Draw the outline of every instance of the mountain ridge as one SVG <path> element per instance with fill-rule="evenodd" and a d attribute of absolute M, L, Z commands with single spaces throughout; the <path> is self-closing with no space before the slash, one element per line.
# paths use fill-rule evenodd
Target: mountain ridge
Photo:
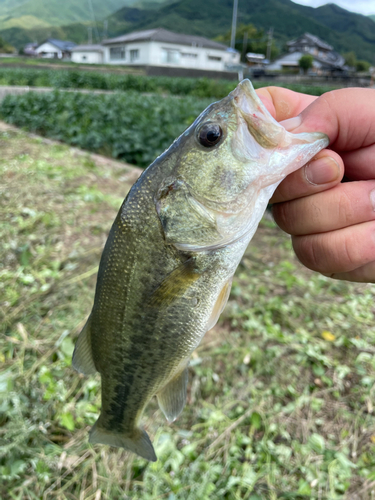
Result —
<path fill-rule="evenodd" d="M 44 5 L 47 0 L 0 0 L 0 35 L 10 44 L 20 48 L 27 42 L 51 37 L 71 40 L 77 43 L 87 43 L 89 26 L 95 25 L 97 29 L 93 29 L 94 41 L 99 42 L 101 36 L 113 37 L 133 31 L 161 27 L 173 31 L 204 36 L 208 38 L 215 38 L 228 32 L 231 27 L 233 0 L 188 0 L 107 0 L 106 7 L 118 5 L 120 1 L 123 7 L 108 15 L 99 18 L 99 10 L 95 10 L 102 0 L 84 0 L 88 3 L 92 1 L 95 21 L 83 17 L 82 9 L 75 12 L 75 16 L 81 16 L 79 21 L 54 26 L 34 27 L 27 29 L 23 26 L 13 25 L 6 29 L 1 29 L 1 15 L 5 8 L 12 5 L 12 12 L 29 12 L 24 7 L 28 4 L 32 6 Z M 252 24 L 266 33 L 270 27 L 274 27 L 274 38 L 280 51 L 284 51 L 286 42 L 306 32 L 310 32 L 333 46 L 335 50 L 341 53 L 355 51 L 358 58 L 367 60 L 375 66 L 375 35 L 374 22 L 371 18 L 347 11 L 334 4 L 329 4 L 316 8 L 309 7 L 294 3 L 290 0 L 240 0 L 238 8 L 238 24 Z M 44 12 L 44 22 L 48 21 L 48 14 L 59 0 L 48 0 L 49 11 Z M 104 19 L 106 19 L 108 28 L 104 34 Z M 66 7 L 76 0 L 65 0 Z"/>
<path fill-rule="evenodd" d="M 0 27 L 4 29 L 17 26 L 25 28 L 22 18 L 26 16 L 31 16 L 36 21 L 40 20 L 40 25 L 61 26 L 79 22 L 93 22 L 101 20 L 125 6 L 129 7 L 134 5 L 140 8 L 153 8 L 166 0 L 154 0 L 150 1 L 142 0 L 107 0 L 104 2 L 100 0 L 66 0 L 62 2 L 59 0 L 0 0 Z"/>

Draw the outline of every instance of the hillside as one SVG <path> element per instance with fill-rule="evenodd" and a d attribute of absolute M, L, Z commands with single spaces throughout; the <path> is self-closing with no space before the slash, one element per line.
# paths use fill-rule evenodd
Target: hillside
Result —
<path fill-rule="evenodd" d="M 99 0 L 66 0 L 62 3 L 58 0 L 0 0 L 0 28 L 1 36 L 8 42 L 20 50 L 27 42 L 40 41 L 50 37 L 82 43 L 87 42 L 88 34 L 87 29 L 90 25 L 94 27 L 93 32 L 94 41 L 99 42 L 104 31 L 103 20 L 120 9 L 135 7 L 137 12 L 142 12 L 145 8 L 148 13 L 160 7 L 162 3 L 168 4 L 174 0 L 107 0 L 103 2 Z M 137 16 L 132 22 L 138 22 Z"/>
<path fill-rule="evenodd" d="M 273 26 L 275 38 L 281 50 L 285 42 L 307 31 L 318 36 L 334 46 L 337 51 L 344 52 L 354 50 L 359 58 L 372 61 L 375 50 L 375 31 L 373 27 L 373 22 L 370 18 L 347 11 L 332 4 L 317 8 L 307 7 L 293 3 L 289 0 L 251 0 L 244 2 L 239 2 L 238 17 L 238 24 L 253 24 L 257 27 L 266 30 Z M 125 7 L 108 18 L 109 24 L 109 34 L 114 36 L 118 34 L 134 30 L 161 27 L 175 31 L 206 36 L 212 38 L 230 30 L 233 0 L 207 0 L 203 3 L 199 0 L 181 0 L 171 5 L 162 6 L 157 12 Z"/>
<path fill-rule="evenodd" d="M 62 2 L 59 0 L 0 0 L 0 28 L 5 29 L 14 27 L 29 28 L 52 26 L 60 26 L 72 23 L 100 20 L 126 5 L 130 6 L 136 2 L 136 0 L 107 0 L 104 2 L 101 0 L 81 0 L 78 2 L 74 0 L 66 0 Z"/>

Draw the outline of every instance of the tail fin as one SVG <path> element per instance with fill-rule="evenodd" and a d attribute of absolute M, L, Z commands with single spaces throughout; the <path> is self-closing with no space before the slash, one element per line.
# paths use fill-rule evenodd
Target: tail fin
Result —
<path fill-rule="evenodd" d="M 134 429 L 133 433 L 125 434 L 120 434 L 103 429 L 98 426 L 98 422 L 96 422 L 90 432 L 89 442 L 93 444 L 97 443 L 110 445 L 116 447 L 121 447 L 134 453 L 150 461 L 156 461 L 157 459 L 154 449 L 149 437 L 146 432 L 140 429 Z"/>

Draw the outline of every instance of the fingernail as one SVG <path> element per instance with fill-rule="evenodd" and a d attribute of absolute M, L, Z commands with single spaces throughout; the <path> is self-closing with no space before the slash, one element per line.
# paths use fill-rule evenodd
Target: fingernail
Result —
<path fill-rule="evenodd" d="M 375 210 L 375 189 L 370 192 L 370 198 L 373 208 L 374 212 Z"/>
<path fill-rule="evenodd" d="M 339 176 L 340 172 L 340 168 L 337 162 L 331 157 L 324 157 L 312 161 L 305 166 L 305 175 L 308 182 L 314 185 L 319 185 L 328 183 L 337 180 Z"/>
<path fill-rule="evenodd" d="M 281 121 L 280 122 L 280 123 L 286 130 L 290 132 L 292 131 L 301 125 L 302 121 L 302 119 L 300 115 L 297 116 L 289 119 L 288 119 Z"/>

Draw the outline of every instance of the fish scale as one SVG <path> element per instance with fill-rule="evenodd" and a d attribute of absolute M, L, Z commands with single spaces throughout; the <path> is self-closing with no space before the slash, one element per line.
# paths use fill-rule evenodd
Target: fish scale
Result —
<path fill-rule="evenodd" d="M 102 404 L 100 416 L 90 432 L 90 442 L 122 447 L 150 460 L 157 460 L 152 444 L 141 424 L 142 415 L 151 398 L 156 395 L 161 409 L 169 421 L 175 421 L 185 405 L 187 381 L 187 368 L 191 354 L 199 344 L 206 331 L 214 326 L 228 298 L 233 275 L 275 189 L 285 176 L 303 165 L 328 143 L 327 137 L 319 133 L 293 135 L 287 132 L 269 114 L 257 96 L 249 81 L 245 80 L 224 99 L 209 106 L 177 140 L 145 170 L 126 197 L 110 231 L 100 263 L 94 303 L 90 316 L 78 339 L 73 356 L 73 367 L 85 374 L 100 373 L 102 384 Z"/>

